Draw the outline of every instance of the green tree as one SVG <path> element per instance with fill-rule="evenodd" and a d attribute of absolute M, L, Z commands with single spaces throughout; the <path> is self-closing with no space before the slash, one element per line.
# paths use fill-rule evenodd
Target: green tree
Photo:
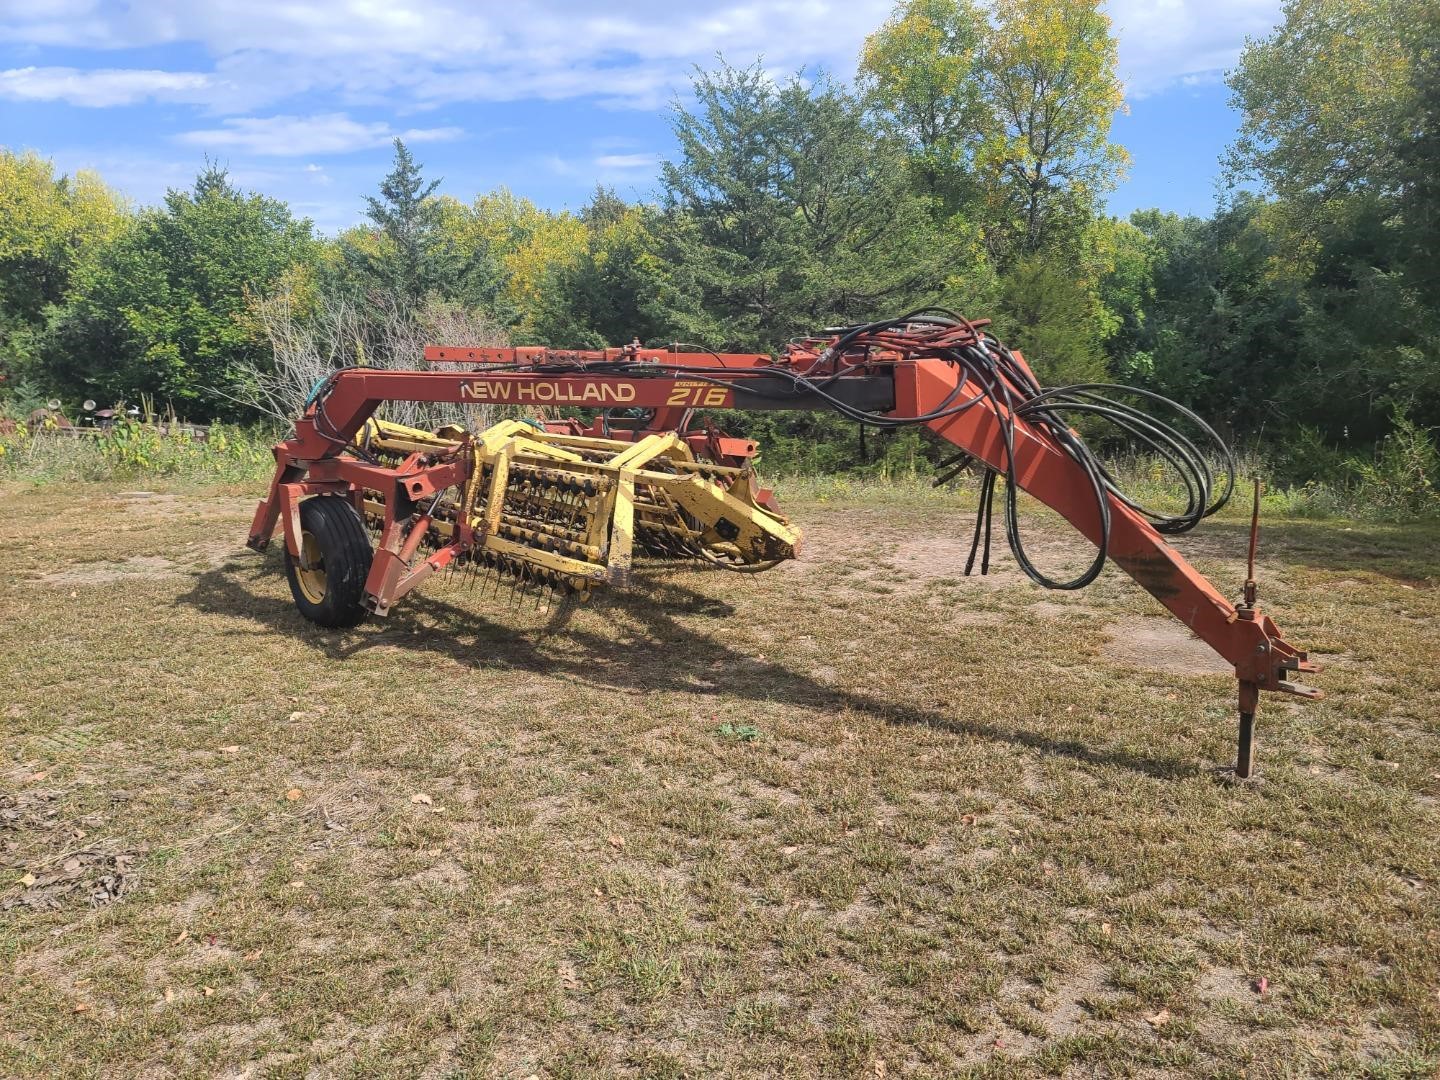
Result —
<path fill-rule="evenodd" d="M 662 263 L 652 302 L 657 322 L 678 338 L 743 348 L 775 348 L 792 336 L 832 322 L 861 320 L 937 295 L 948 249 L 929 227 L 930 207 L 894 165 L 904 152 L 869 120 L 860 100 L 824 77 L 776 86 L 758 65 L 740 69 L 726 65 L 695 77 L 696 109 L 676 107 L 673 122 L 681 157 L 663 166 L 664 210 L 658 226 Z"/>
<path fill-rule="evenodd" d="M 975 196 L 973 157 L 981 139 L 990 128 L 992 112 L 977 71 L 989 28 L 983 9 L 971 0 L 909 0 L 898 5 L 887 22 L 864 41 L 859 68 L 859 82 L 888 129 L 904 140 L 909 163 L 923 191 L 935 197 L 945 217 L 964 208 Z"/>
<path fill-rule="evenodd" d="M 1106 381 L 1106 359 L 1092 328 L 1094 308 L 1092 292 L 1061 265 L 1036 255 L 1019 261 L 1003 280 L 995 316 L 997 332 L 1006 343 L 1022 352 L 1042 384 L 1049 386 Z"/>
<path fill-rule="evenodd" d="M 508 323 L 516 314 L 507 308 L 502 295 L 506 281 L 499 255 L 471 226 L 472 210 L 456 201 L 436 194 L 440 179 L 426 180 L 422 169 L 402 140 L 396 138 L 391 171 L 381 180 L 378 196 L 365 196 L 370 227 L 350 230 L 340 238 L 341 272 L 326 283 L 327 291 L 354 291 L 371 295 L 384 309 L 411 313 L 421 309 L 428 298 L 434 297 L 478 307 Z"/>
<path fill-rule="evenodd" d="M 1299 287 L 1303 312 L 1296 352 L 1305 357 L 1309 383 L 1321 387 L 1328 404 L 1306 410 L 1329 433 L 1378 434 L 1388 424 L 1394 403 L 1406 403 L 1423 425 L 1440 421 L 1440 296 L 1436 289 L 1435 256 L 1437 200 L 1437 75 L 1440 17 L 1426 0 L 1289 0 L 1282 24 L 1267 38 L 1249 43 L 1229 81 L 1243 125 L 1228 157 L 1229 174 L 1236 183 L 1257 182 L 1275 197 L 1266 218 L 1281 251 L 1270 269 Z"/>
<path fill-rule="evenodd" d="M 0 374 L 22 372 L 34 365 L 37 336 L 44 326 L 47 309 L 63 300 L 78 267 L 92 259 L 123 231 L 129 221 L 122 200 L 93 173 L 82 172 L 73 177 L 55 175 L 53 163 L 33 153 L 16 154 L 0 147 Z"/>
<path fill-rule="evenodd" d="M 227 395 L 239 363 L 264 358 L 264 348 L 245 318 L 247 294 L 269 290 L 290 266 L 314 259 L 316 246 L 309 220 L 295 220 L 284 202 L 236 190 L 224 169 L 211 164 L 198 176 L 192 191 L 168 191 L 163 207 L 142 212 L 131 227 L 76 273 L 67 302 L 52 311 L 39 377 L 58 393 L 112 401 L 144 394 L 206 416 L 234 417 L 237 408 Z"/>
<path fill-rule="evenodd" d="M 656 291 L 662 264 L 655 252 L 654 213 L 650 208 L 627 205 L 608 188 L 598 187 L 579 215 L 585 229 L 585 244 L 575 258 L 551 262 L 539 287 L 533 324 L 535 340 L 556 347 L 599 347 L 627 342 L 637 337 L 647 342 L 663 334 L 650 302 Z"/>
<path fill-rule="evenodd" d="M 1125 150 L 1108 140 L 1112 118 L 1123 105 L 1123 88 L 1116 71 L 1117 43 L 1098 0 L 996 0 L 992 9 L 992 26 L 979 67 L 990 115 L 975 162 L 985 188 L 985 211 L 992 255 L 1003 266 L 1013 259 L 1078 241 L 1088 223 L 1098 216 L 1101 199 L 1117 184 L 1129 160 Z"/>
<path fill-rule="evenodd" d="M 372 279 L 401 300 L 417 307 L 428 293 L 452 282 L 457 262 L 441 228 L 441 208 L 433 196 L 441 180 L 425 181 L 421 168 L 401 139 L 395 138 L 392 169 L 380 182 L 380 196 L 366 196 L 367 216 L 384 239 L 378 254 L 353 248 L 357 263 Z"/>
<path fill-rule="evenodd" d="M 1256 197 L 1239 197 L 1207 219 L 1148 210 L 1130 216 L 1148 269 L 1139 275 L 1142 310 L 1131 315 L 1111 342 L 1117 367 L 1138 384 L 1171 396 L 1223 427 L 1244 435 L 1294 426 L 1311 414 L 1318 387 L 1308 383 L 1303 351 L 1298 348 L 1303 308 L 1296 283 L 1273 272 L 1279 242 L 1266 223 L 1267 204 Z M 1125 303 L 1117 294 L 1135 294 L 1135 282 L 1106 279 L 1106 296 L 1119 307 Z"/>
<path fill-rule="evenodd" d="M 1109 139 L 1111 120 L 1124 99 L 1116 68 L 1116 40 L 1097 0 L 997 0 L 985 10 L 971 0 L 901 0 L 890 20 L 866 40 L 860 63 L 861 84 L 889 128 L 904 137 L 923 188 L 942 197 L 947 214 L 958 211 L 981 222 L 991 260 L 1001 269 L 1043 250 L 1075 261 L 1083 257 L 1082 237 L 1100 212 L 1100 201 L 1122 175 L 1128 155 Z"/>

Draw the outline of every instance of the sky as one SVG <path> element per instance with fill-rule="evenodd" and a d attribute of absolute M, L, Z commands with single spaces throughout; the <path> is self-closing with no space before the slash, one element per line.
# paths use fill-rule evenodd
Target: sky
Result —
<path fill-rule="evenodd" d="M 598 182 L 633 200 L 655 193 L 659 163 L 674 150 L 667 109 L 687 90 L 694 67 L 714 66 L 717 54 L 738 65 L 760 58 L 777 75 L 820 68 L 850 79 L 863 39 L 889 15 L 892 0 L 475 0 L 0 0 L 0 146 L 39 151 L 65 172 L 91 168 L 139 204 L 158 203 L 168 187 L 188 188 L 207 157 L 227 166 L 238 185 L 284 199 L 328 233 L 356 223 L 389 163 L 391 139 L 400 135 L 444 192 L 466 201 L 501 184 L 549 209 L 579 208 Z M 1115 120 L 1111 136 L 1132 153 L 1131 172 L 1109 200 L 1114 214 L 1150 207 L 1205 215 L 1214 207 L 1219 156 L 1236 128 L 1223 80 L 1247 38 L 1265 35 L 1280 16 L 1278 0 L 1110 0 L 1128 106 Z"/>

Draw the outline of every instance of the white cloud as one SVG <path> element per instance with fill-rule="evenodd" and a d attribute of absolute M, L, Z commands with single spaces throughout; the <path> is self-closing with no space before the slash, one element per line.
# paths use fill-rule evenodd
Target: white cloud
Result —
<path fill-rule="evenodd" d="M 103 107 L 133 104 L 151 99 L 176 102 L 204 102 L 214 95 L 218 82 L 213 76 L 198 72 L 174 72 L 144 69 L 102 69 L 82 70 L 71 67 L 30 67 L 0 71 L 0 97 L 23 101 L 62 101 L 81 107 Z"/>
<path fill-rule="evenodd" d="M 711 64 L 717 52 L 743 63 L 763 53 L 769 65 L 787 71 L 820 62 L 848 75 L 862 40 L 887 15 L 891 0 L 723 0 L 691 4 L 643 0 L 601 5 L 589 0 L 559 0 L 505 5 L 426 0 L 387 4 L 364 0 L 295 3 L 291 0 L 158 0 L 121 5 L 98 0 L 62 0 L 68 9 L 61 18 L 41 4 L 18 6 L 0 16 L 0 42 L 104 50 L 181 44 L 198 47 L 215 58 L 215 71 L 228 85 L 215 87 L 207 105 L 236 114 L 310 90 L 334 91 L 345 104 L 431 105 L 454 101 L 558 100 L 584 96 L 619 107 L 655 108 L 686 85 L 692 63 Z"/>
<path fill-rule="evenodd" d="M 219 128 L 190 131 L 175 136 L 176 142 L 216 150 L 232 150 L 267 156 L 286 156 L 340 154 L 383 146 L 398 137 L 410 143 L 452 140 L 463 136 L 461 128 L 449 127 L 396 131 L 386 122 L 359 122 L 341 112 L 305 117 L 287 115 L 225 119 Z M 308 166 L 306 171 L 314 171 L 318 167 Z"/>
<path fill-rule="evenodd" d="M 1120 69 L 1132 96 L 1143 97 L 1177 84 L 1194 85 L 1217 80 L 1235 65 L 1247 37 L 1264 37 L 1281 18 L 1280 0 L 1110 0 L 1107 7 L 1119 40 Z"/>
<path fill-rule="evenodd" d="M 631 170 L 653 170 L 659 162 L 658 155 L 651 153 L 635 153 L 631 154 L 612 154 L 598 156 L 593 163 L 602 170 L 622 171 Z"/>
<path fill-rule="evenodd" d="M 467 0 L 203 0 L 156 0 L 122 5 L 103 0 L 47 0 L 0 9 L 0 41 L 35 48 L 53 46 L 104 51 L 172 45 L 190 46 L 214 58 L 211 73 L 33 68 L 7 73 L 6 96 L 94 105 L 121 104 L 145 98 L 194 102 L 220 114 L 243 115 L 304 97 L 341 109 L 383 105 L 400 113 L 460 102 L 588 98 L 612 107 L 655 109 L 686 88 L 692 65 L 712 66 L 717 52 L 741 64 L 763 55 L 767 71 L 786 73 L 819 65 L 849 77 L 864 38 L 889 15 L 893 0 L 612 0 L 534 0 L 530 3 L 484 4 Z M 1279 0 L 1109 0 L 1108 8 L 1119 36 L 1122 73 L 1133 93 L 1144 96 L 1180 82 L 1211 80 L 1233 64 L 1246 36 L 1264 34 L 1279 16 Z"/>

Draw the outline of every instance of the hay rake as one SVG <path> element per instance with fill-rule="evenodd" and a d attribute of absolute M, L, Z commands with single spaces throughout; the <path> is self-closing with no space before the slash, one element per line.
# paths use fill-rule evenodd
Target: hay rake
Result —
<path fill-rule="evenodd" d="M 1010 550 L 1024 572 L 1044 587 L 1074 589 L 1090 583 L 1110 559 L 1234 666 L 1239 684 L 1240 723 L 1235 775 L 1248 779 L 1253 768 L 1254 720 L 1261 689 L 1318 698 L 1319 692 L 1290 680 L 1293 673 L 1319 670 L 1257 609 L 1253 564 L 1239 603 L 1229 601 L 1164 540 L 1187 530 L 1226 504 L 1235 483 L 1230 451 L 1197 416 L 1147 390 L 1095 384 L 1044 389 L 1022 357 L 989 334 L 986 323 L 930 308 L 887 321 L 843 328 L 793 343 L 780 356 L 628 347 L 585 352 L 544 348 L 426 349 L 430 370 L 341 369 L 317 388 L 289 439 L 276 446 L 277 471 L 253 521 L 248 546 L 264 551 L 277 526 L 284 532 L 286 573 L 299 611 L 317 624 L 341 628 L 389 611 L 395 602 L 435 573 L 484 572 L 522 592 L 587 599 L 597 588 L 627 583 L 636 557 L 687 559 L 730 570 L 758 572 L 799 554 L 801 538 L 754 476 L 754 442 L 726 436 L 699 418 L 719 410 L 828 409 L 876 428 L 921 425 L 959 450 L 942 467 L 942 480 L 970 467 L 981 473 L 981 501 L 966 572 L 988 569 L 996 500 Z M 1188 493 L 1187 507 L 1175 514 L 1152 511 L 1123 491 L 1071 424 L 1079 416 L 1146 444 L 1180 474 Z M 1022 489 L 1061 514 L 1097 547 L 1089 568 L 1071 580 L 1053 580 L 1030 561 L 1020 532 L 1016 496 Z M 517 406 L 572 413 L 560 419 L 503 421 L 477 434 L 452 425 L 430 432 L 385 422 L 374 415 L 389 400 Z M 1219 487 L 1200 445 L 1135 402 L 1176 412 L 1229 463 Z"/>
<path fill-rule="evenodd" d="M 756 503 L 752 470 L 697 459 L 690 445 L 674 433 L 656 433 L 631 441 L 547 431 L 542 425 L 520 420 L 504 420 L 474 437 L 455 427 L 432 433 L 371 418 L 362 429 L 361 447 L 378 460 L 400 469 L 411 459 L 466 460 L 468 477 L 438 493 L 409 527 L 396 559 L 388 560 L 386 580 L 368 607 L 379 614 L 428 573 L 433 554 L 459 546 L 446 570 L 489 571 L 498 582 L 508 577 L 520 590 L 587 600 L 596 587 L 627 582 L 635 553 L 658 558 L 693 559 L 736 569 L 762 569 L 795 555 L 800 535 L 779 515 Z M 386 494 L 376 489 L 362 492 L 358 506 L 381 550 L 385 550 Z M 298 575 L 317 572 L 297 564 Z M 456 545 L 467 532 L 472 539 Z"/>

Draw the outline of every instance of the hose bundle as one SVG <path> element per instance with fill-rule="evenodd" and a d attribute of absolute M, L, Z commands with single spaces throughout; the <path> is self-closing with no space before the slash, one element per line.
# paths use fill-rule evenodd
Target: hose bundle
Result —
<path fill-rule="evenodd" d="M 928 415 L 900 418 L 880 416 L 831 401 L 840 413 L 871 426 L 894 427 L 939 420 L 978 406 L 990 408 L 998 419 L 1005 447 L 1005 463 L 999 471 L 987 467 L 981 483 L 980 501 L 966 573 L 970 573 L 980 553 L 982 574 L 988 570 L 994 504 L 998 477 L 1004 475 L 1004 519 L 1007 542 L 1020 568 L 1036 583 L 1051 589 L 1077 590 L 1096 580 L 1108 555 L 1112 498 L 1147 519 L 1160 534 L 1184 533 L 1226 505 L 1234 489 L 1234 455 L 1216 432 L 1188 408 L 1151 390 L 1108 383 L 1083 383 L 1044 389 L 1011 350 L 986 330 L 989 321 L 970 321 L 944 308 L 920 309 L 894 319 L 844 329 L 827 350 L 835 372 L 820 384 L 864 363 L 872 351 L 883 350 L 910 359 L 941 359 L 962 369 L 956 390 Z M 1027 555 L 1019 527 L 1014 447 L 1017 419 L 1049 435 L 1051 442 L 1080 466 L 1095 500 L 1101 527 L 1097 556 L 1083 572 L 1071 580 L 1057 580 L 1040 571 Z M 1187 504 L 1179 513 L 1167 513 L 1145 506 L 1121 488 L 1117 479 L 1071 425 L 1070 417 L 1095 416 L 1135 442 L 1147 447 L 1175 470 L 1184 486 Z M 1120 398 L 1135 397 L 1176 413 L 1196 427 L 1224 461 L 1223 482 L 1217 493 L 1208 462 L 1195 442 L 1175 426 Z M 978 389 L 962 397 L 970 384 Z"/>

